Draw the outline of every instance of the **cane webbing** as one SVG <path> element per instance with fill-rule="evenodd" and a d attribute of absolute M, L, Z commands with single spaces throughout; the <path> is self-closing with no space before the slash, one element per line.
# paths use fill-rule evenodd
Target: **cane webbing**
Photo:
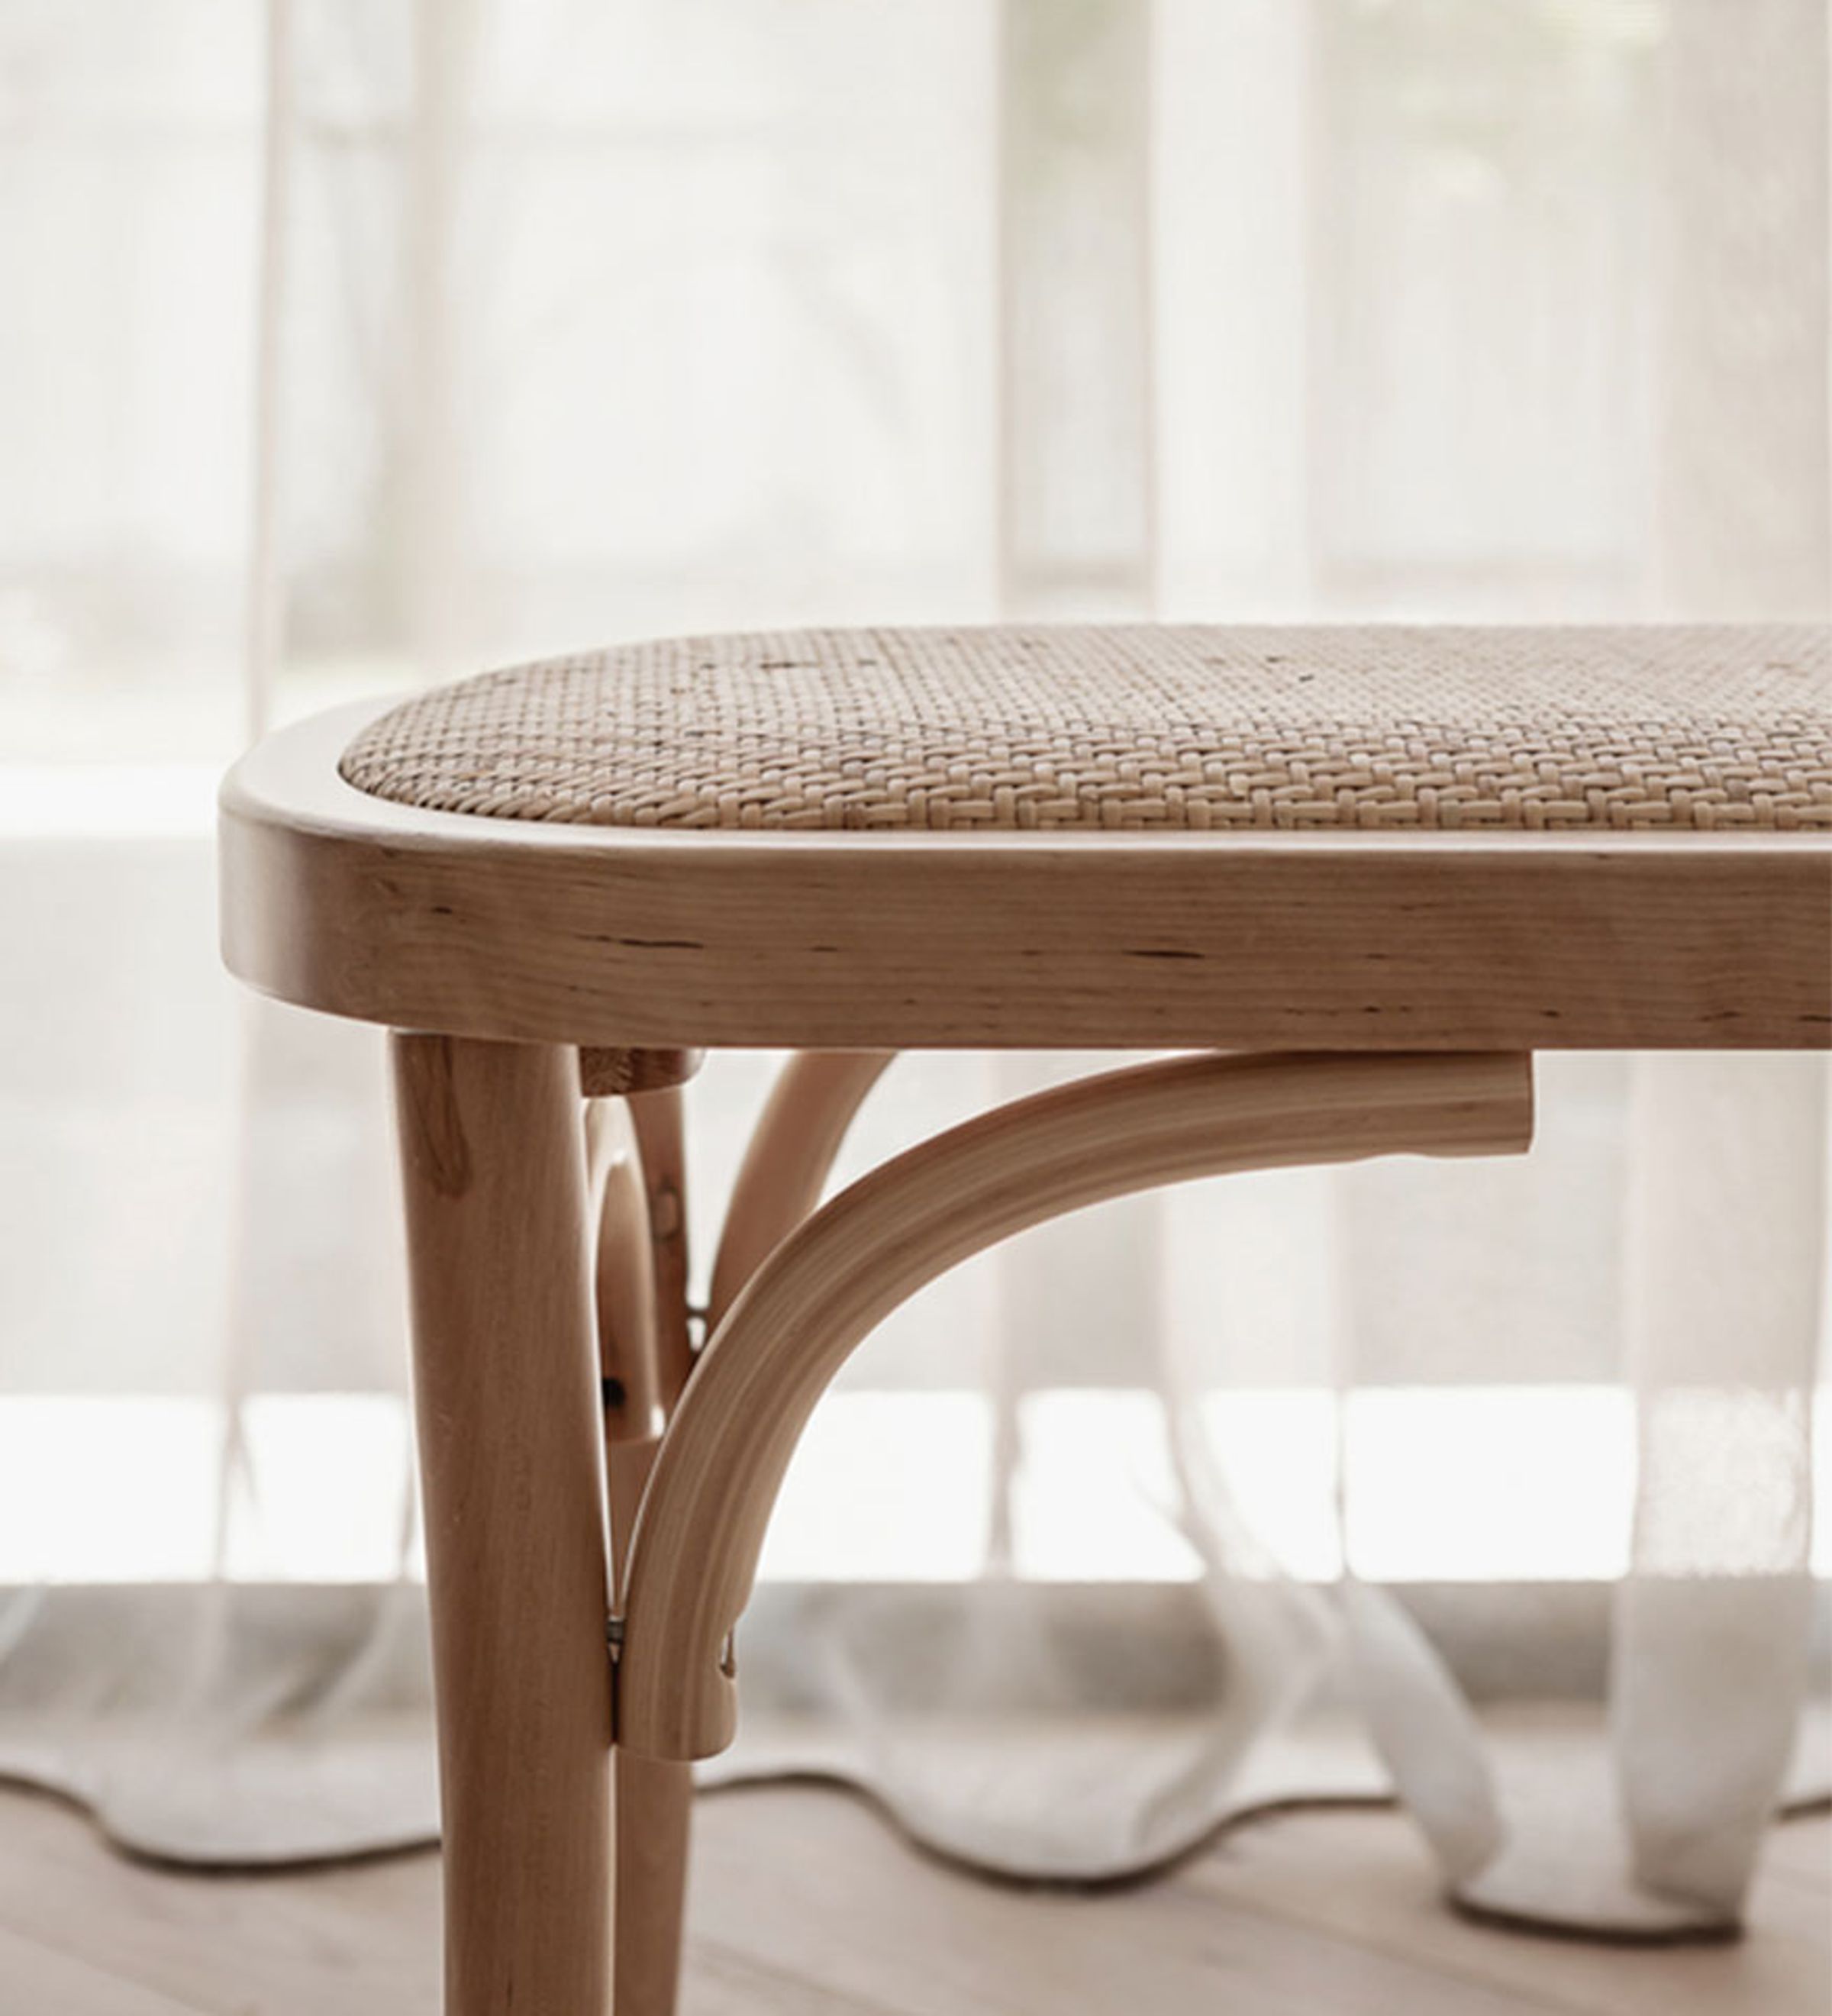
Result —
<path fill-rule="evenodd" d="M 1673 628 L 1064 627 L 809 631 L 683 639 L 630 646 L 494 672 L 414 697 L 364 729 L 341 759 L 343 776 L 361 790 L 425 810 L 615 826 L 781 829 L 1832 828 L 1832 656 L 1824 626 Z"/>

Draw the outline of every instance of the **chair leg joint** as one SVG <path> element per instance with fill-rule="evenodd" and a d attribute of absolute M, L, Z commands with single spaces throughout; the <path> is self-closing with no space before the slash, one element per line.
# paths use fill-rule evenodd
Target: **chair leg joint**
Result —
<path fill-rule="evenodd" d="M 621 1665 L 626 1621 L 622 1615 L 613 1612 L 607 1615 L 605 1625 L 605 1640 L 610 1672 L 611 1715 L 610 1726 L 612 1745 L 615 1746 L 618 1733 L 618 1677 Z"/>

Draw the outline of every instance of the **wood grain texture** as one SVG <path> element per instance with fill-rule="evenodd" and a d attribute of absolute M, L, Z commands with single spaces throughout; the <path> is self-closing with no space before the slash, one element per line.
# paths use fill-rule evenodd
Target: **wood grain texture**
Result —
<path fill-rule="evenodd" d="M 783 1067 L 750 1137 L 727 1208 L 708 1294 L 707 1323 L 714 1330 L 763 1259 L 815 1208 L 847 1132 L 862 1101 L 896 1055 L 893 1051 L 808 1052 L 797 1054 Z"/>
<path fill-rule="evenodd" d="M 639 1499 L 667 1419 L 659 1361 L 657 1301 L 647 1196 L 633 1123 L 624 1102 L 601 1100 L 588 1108 L 585 1123 L 591 1215 L 598 1228 L 594 1269 L 597 1341 L 606 1446 L 614 1583 L 619 1575 Z"/>
<path fill-rule="evenodd" d="M 409 1233 L 416 1416 L 431 1603 L 445 1844 L 446 2016 L 520 2016 L 546 2010 L 596 2016 L 609 2007 L 610 1675 L 603 1637 L 608 1590 L 591 1244 L 577 1060 L 573 1050 L 407 1035 L 391 1042 Z"/>
<path fill-rule="evenodd" d="M 581 1089 L 588 1098 L 606 1098 L 671 1089 L 686 1083 L 696 1074 L 703 1061 L 703 1052 L 685 1049 L 612 1049 L 587 1047 L 579 1052 Z"/>
<path fill-rule="evenodd" d="M 614 2016 L 675 2016 L 682 1966 L 693 1790 L 690 1764 L 642 1757 L 620 1748 L 613 1756 L 616 1809 L 614 1918 Z"/>
<path fill-rule="evenodd" d="M 9 2011 L 54 2012 L 54 2016 L 189 2016 L 198 2005 L 178 2000 L 92 1966 L 85 1957 L 59 1950 L 12 1931 L 0 1928 L 0 2007 Z"/>
<path fill-rule="evenodd" d="M 685 1115 L 682 1092 L 677 1088 L 635 1094 L 628 1102 L 637 1139 L 646 1194 L 656 1308 L 657 1364 L 665 1406 L 671 1407 L 692 1368 L 693 1352 L 688 1297 L 689 1257 L 688 1236 Z"/>
<path fill-rule="evenodd" d="M 1832 1040 L 1832 843 L 1808 833 L 709 833 L 586 828 L 410 810 L 353 790 L 335 772 L 340 751 L 378 707 L 339 710 L 268 738 L 225 782 L 220 820 L 222 943 L 230 968 L 258 989 L 306 1006 L 398 1027 L 600 1046 L 1348 1048 L 1823 1047 Z"/>
<path fill-rule="evenodd" d="M 1173 1875 L 1136 1888 L 1087 1896 L 988 1885 L 916 1854 L 860 1802 L 828 1791 L 767 1787 L 703 1800 L 682 2016 L 1827 2016 L 1832 1970 L 1832 1823 L 1821 1816 L 1776 1829 L 1757 1874 L 1747 1938 L 1733 1946 L 1633 1951 L 1498 1934 L 1447 1913 L 1427 1856 L 1405 1816 L 1381 1809 L 1290 1813 L 1237 1827 Z M 306 1875 L 196 1877 L 122 1861 L 76 1811 L 23 1794 L 0 1792 L 0 2011 L 26 2016 L 436 2016 L 438 1859 L 422 1855 Z"/>
<path fill-rule="evenodd" d="M 1067 1211 L 1151 1186 L 1227 1171 L 1351 1161 L 1387 1153 L 1474 1154 L 1523 1151 L 1531 1139 L 1531 1062 L 1522 1056 L 1444 1054 L 1188 1057 L 1099 1075 L 998 1108 L 892 1158 L 840 1193 L 776 1247 L 745 1287 L 709 1345 L 669 1424 L 639 1516 L 628 1571 L 617 1709 L 618 1744 L 660 1758 L 714 1755 L 732 1740 L 736 1712 L 729 1636 L 748 1598 L 769 1514 L 797 1442 L 818 1399 L 856 1345 L 900 1302 L 948 1268 L 1015 1232 Z"/>
<path fill-rule="evenodd" d="M 671 1363 L 677 1330 L 685 1340 L 684 1237 L 674 1241 L 682 1263 L 678 1276 L 668 1262 L 670 1247 L 654 1237 L 655 1198 L 640 1152 L 635 1101 L 598 1100 L 587 1113 L 588 1163 L 597 1206 L 596 1300 L 606 1439 L 614 1589 L 621 1585 L 636 1510 L 682 1377 Z M 613 1756 L 614 1843 L 612 1923 L 614 2001 L 616 2016 L 671 2016 L 676 2005 L 689 1851 L 692 1782 L 689 1766 L 617 1751 Z M 648 1117 L 650 1150 L 660 1165 L 678 1147 L 678 1096 L 668 1089 Z M 668 1278 L 658 1282 L 658 1258 Z M 664 1297 L 676 1305 L 664 1316 Z"/>

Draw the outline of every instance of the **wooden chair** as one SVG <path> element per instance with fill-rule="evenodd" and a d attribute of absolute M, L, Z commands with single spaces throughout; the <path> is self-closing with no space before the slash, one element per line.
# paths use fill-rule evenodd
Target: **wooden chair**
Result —
<path fill-rule="evenodd" d="M 658 2015 L 675 2000 L 691 1759 L 719 1749 L 734 1728 L 733 1636 L 784 1467 L 818 1395 L 873 1325 L 927 1280 L 1017 1229 L 1105 1197 L 1210 1172 L 1391 1154 L 1519 1152 L 1531 1136 L 1531 1053 L 1542 1047 L 1823 1047 L 1832 1035 L 1832 747 L 1824 630 L 1246 630 L 1143 628 L 823 632 L 675 641 L 498 672 L 389 707 L 346 707 L 269 737 L 233 770 L 221 796 L 223 942 L 235 973 L 279 999 L 391 1028 L 404 1174 L 445 1811 L 448 2011 L 485 2016 Z M 896 1050 L 989 1046 L 1194 1050 L 1026 1098 L 924 1142 L 815 1208 L 847 1122 Z M 711 1281 L 710 1342 L 696 1356 L 686 1294 L 680 1089 L 706 1046 L 783 1046 L 794 1051 L 737 1184 Z"/>

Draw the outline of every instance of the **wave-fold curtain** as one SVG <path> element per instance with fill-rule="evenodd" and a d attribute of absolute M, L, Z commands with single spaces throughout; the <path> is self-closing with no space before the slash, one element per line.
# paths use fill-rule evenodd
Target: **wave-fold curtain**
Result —
<path fill-rule="evenodd" d="M 237 1000 L 211 941 L 210 780 L 250 730 L 341 697 L 620 637 L 781 624 L 1140 617 L 1258 621 L 1827 619 L 1827 36 L 1824 0 L 937 0 L 74 1 L 0 12 L 0 673 L 7 734 L 0 803 L 0 1767 L 74 1792 L 120 1841 L 180 1859 L 271 1861 L 428 1838 L 437 1827 L 391 1172 L 375 1035 Z M 1812 1058 L 1545 1057 L 1539 1144 L 1525 1162 L 1234 1179 L 1114 1205 L 1031 1234 L 929 1291 L 867 1345 L 814 1424 L 776 1525 L 746 1640 L 745 1733 L 725 1772 L 820 1768 L 869 1784 L 917 1834 L 984 1866 L 1082 1877 L 1149 1867 L 1255 1803 L 1306 1790 L 1402 1797 L 1465 1903 L 1506 1917 L 1639 1934 L 1732 1924 L 1776 1806 L 1823 1787 L 1824 1545 L 1812 1536 L 1827 1093 Z M 952 1056 L 899 1062 L 869 1104 L 842 1172 L 1086 1060 Z M 719 1057 L 692 1093 L 699 1262 L 772 1060 Z"/>

